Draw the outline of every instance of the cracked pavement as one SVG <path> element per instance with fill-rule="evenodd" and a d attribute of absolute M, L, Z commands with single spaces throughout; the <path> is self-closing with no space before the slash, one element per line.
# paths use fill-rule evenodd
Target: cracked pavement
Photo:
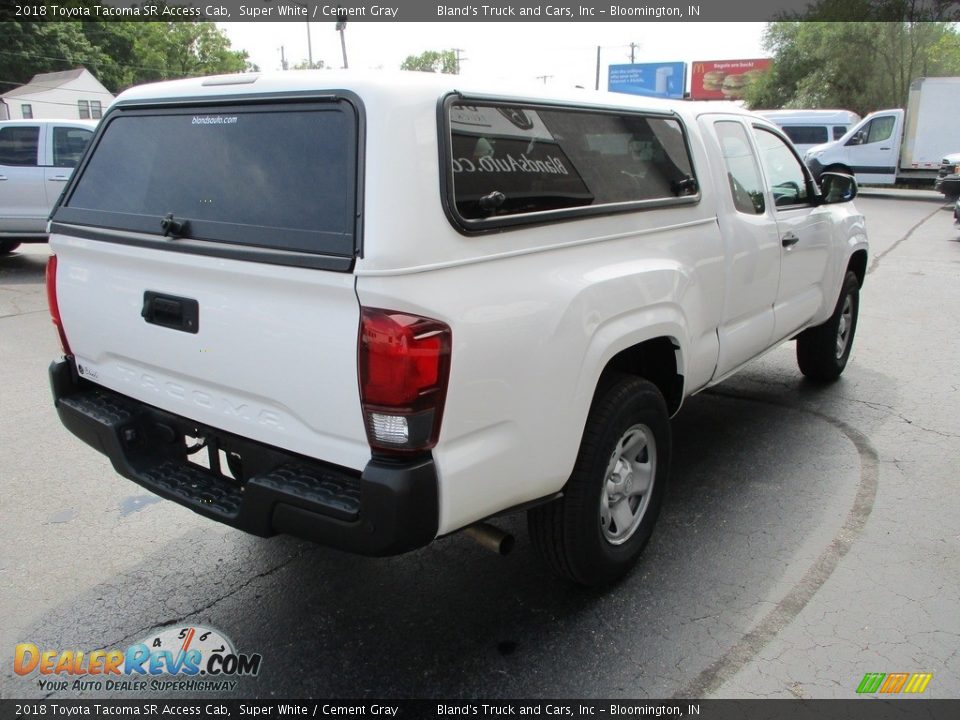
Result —
<path fill-rule="evenodd" d="M 715 697 L 850 698 L 866 672 L 933 672 L 925 697 L 960 698 L 960 496 L 956 470 L 960 465 L 960 343 L 955 317 L 960 301 L 960 232 L 934 192 L 873 191 L 856 201 L 867 217 L 872 256 L 851 363 L 841 381 L 824 389 L 802 381 L 788 343 L 730 380 L 689 400 L 674 421 L 675 471 L 658 528 L 635 573 L 605 593 L 584 591 L 555 580 L 534 557 L 521 516 L 497 521 L 519 539 L 508 558 L 495 557 L 461 536 L 445 538 L 418 552 L 391 559 L 356 558 L 286 537 L 263 540 L 226 528 L 151 495 L 113 472 L 108 462 L 59 426 L 47 389 L 46 367 L 58 351 L 42 285 L 46 246 L 28 246 L 0 261 L 0 365 L 7 375 L 0 389 L 0 493 L 0 697 L 43 697 L 35 676 L 21 678 L 12 671 L 13 646 L 22 641 L 60 650 L 124 647 L 163 625 L 202 624 L 222 630 L 241 652 L 262 653 L 262 674 L 239 682 L 237 697 Z"/>

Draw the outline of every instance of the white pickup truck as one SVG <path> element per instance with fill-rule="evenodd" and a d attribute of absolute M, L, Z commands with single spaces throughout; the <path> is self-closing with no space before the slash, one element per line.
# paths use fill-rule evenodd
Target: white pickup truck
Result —
<path fill-rule="evenodd" d="M 45 120 L 16 120 L 0 122 L 0 255 L 10 254 L 22 242 L 46 241 L 48 217 L 88 144 L 96 126 L 97 121 Z"/>
<path fill-rule="evenodd" d="M 206 517 L 265 537 L 283 531 L 360 554 L 399 554 L 466 527 L 485 540 L 497 540 L 484 520 L 526 509 L 533 544 L 556 571 L 580 584 L 607 583 L 629 570 L 650 537 L 668 480 L 671 456 L 670 419 L 686 397 L 714 384 L 782 342 L 796 338 L 800 370 L 815 381 L 836 380 L 850 357 L 868 246 L 852 177 L 827 173 L 818 185 L 779 129 L 758 116 L 716 106 L 602 94 L 511 91 L 445 76 L 292 72 L 193 79 L 131 89 L 111 107 L 53 217 L 47 294 L 65 356 L 50 366 L 56 408 L 65 427 L 109 457 L 119 474 Z"/>

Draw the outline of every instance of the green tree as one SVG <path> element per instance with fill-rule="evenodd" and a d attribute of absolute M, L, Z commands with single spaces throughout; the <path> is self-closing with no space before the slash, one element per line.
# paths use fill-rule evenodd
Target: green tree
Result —
<path fill-rule="evenodd" d="M 451 50 L 436 51 L 428 50 L 416 56 L 412 55 L 407 57 L 400 66 L 400 70 L 406 70 L 437 73 L 457 74 L 459 69 L 455 52 Z"/>
<path fill-rule="evenodd" d="M 850 109 L 862 114 L 885 107 L 905 106 L 911 82 L 919 77 L 960 75 L 960 36 L 953 21 L 958 19 L 955 0 L 817 0 L 801 15 L 768 24 L 764 36 L 764 47 L 774 58 L 773 68 L 747 88 L 747 103 L 752 108 L 809 108 L 832 107 Z"/>
<path fill-rule="evenodd" d="M 1 86 L 5 92 L 15 85 L 27 82 L 37 73 L 61 71 L 83 66 L 95 65 L 108 60 L 97 46 L 91 44 L 82 31 L 82 23 L 62 22 L 9 22 L 0 23 L 0 78 L 5 84 Z"/>
<path fill-rule="evenodd" d="M 0 22 L 0 80 L 7 84 L 0 86 L 4 90 L 27 82 L 37 73 L 51 72 L 85 66 L 113 93 L 134 85 L 152 81 L 202 75 L 238 72 L 251 69 L 246 51 L 231 50 L 229 38 L 211 22 L 132 22 L 89 21 L 85 22 Z"/>
<path fill-rule="evenodd" d="M 135 47 L 135 52 L 141 64 L 137 78 L 139 82 L 164 79 L 239 72 L 248 69 L 247 52 L 230 50 L 230 39 L 211 22 L 171 22 L 167 23 L 138 23 L 145 28 L 139 32 Z"/>
<path fill-rule="evenodd" d="M 304 59 L 294 65 L 291 69 L 294 70 L 328 69 L 324 60 L 315 60 L 311 66 L 309 60 Z"/>

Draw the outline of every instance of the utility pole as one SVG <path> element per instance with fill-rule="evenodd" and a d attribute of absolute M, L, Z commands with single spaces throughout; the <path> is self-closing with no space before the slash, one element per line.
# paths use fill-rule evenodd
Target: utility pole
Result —
<path fill-rule="evenodd" d="M 544 83 L 545 84 L 546 84 L 548 79 L 553 77 L 553 75 L 540 75 L 542 76 L 537 76 L 536 75 L 537 79 L 542 79 Z"/>
<path fill-rule="evenodd" d="M 285 49 L 283 45 L 279 49 L 281 56 L 281 68 L 284 72 L 288 69 L 288 65 L 287 61 L 285 57 Z"/>
<path fill-rule="evenodd" d="M 313 63 L 311 34 L 310 27 L 310 23 L 306 22 L 307 33 L 308 49 L 308 56 L 309 68 L 313 69 L 314 65 Z"/>
<path fill-rule="evenodd" d="M 461 60 L 468 60 L 468 58 L 461 58 L 461 53 L 466 51 L 459 48 L 452 48 L 451 50 L 455 53 L 456 59 L 455 74 L 459 75 L 461 70 Z"/>
<path fill-rule="evenodd" d="M 338 8 L 336 28 L 340 35 L 342 53 L 343 63 L 343 68 L 348 70 L 348 64 L 344 32 L 347 22 L 347 14 Z"/>
<path fill-rule="evenodd" d="M 595 90 L 599 91 L 600 83 L 600 74 L 601 52 L 601 46 L 597 45 L 596 71 Z"/>
<path fill-rule="evenodd" d="M 640 47 L 639 43 L 632 42 L 629 44 L 630 50 L 630 63 L 633 64 L 635 63 L 635 51 Z"/>

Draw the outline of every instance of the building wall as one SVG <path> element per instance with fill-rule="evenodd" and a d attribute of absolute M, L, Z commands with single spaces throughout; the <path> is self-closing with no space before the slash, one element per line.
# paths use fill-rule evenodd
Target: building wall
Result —
<path fill-rule="evenodd" d="M 11 119 L 24 119 L 23 106 L 28 104 L 32 110 L 32 119 L 77 119 L 81 117 L 79 101 L 83 100 L 89 103 L 97 102 L 101 103 L 101 112 L 105 113 L 113 98 L 93 76 L 86 73 L 77 78 L 53 89 L 40 89 L 32 93 L 3 98 Z"/>

